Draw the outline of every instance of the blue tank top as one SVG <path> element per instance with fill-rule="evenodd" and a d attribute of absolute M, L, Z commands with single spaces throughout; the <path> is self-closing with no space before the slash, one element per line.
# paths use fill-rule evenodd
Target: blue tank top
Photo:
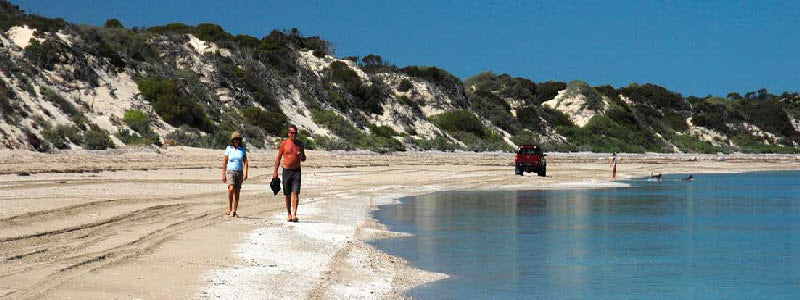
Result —
<path fill-rule="evenodd" d="M 239 171 L 243 171 L 245 158 L 246 158 L 246 149 L 243 147 L 236 148 L 233 146 L 228 146 L 225 151 L 225 155 L 228 157 L 227 170 Z"/>

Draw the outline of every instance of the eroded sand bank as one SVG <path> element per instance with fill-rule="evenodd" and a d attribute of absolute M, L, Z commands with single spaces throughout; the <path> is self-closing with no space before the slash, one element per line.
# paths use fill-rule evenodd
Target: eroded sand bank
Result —
<path fill-rule="evenodd" d="M 271 175 L 274 151 L 255 151 L 250 154 L 253 170 L 243 189 L 238 218 L 225 217 L 225 187 L 221 180 L 221 151 L 175 147 L 167 149 L 131 149 L 102 152 L 73 151 L 47 155 L 22 151 L 0 151 L 0 297 L 11 298 L 233 298 L 398 298 L 414 286 L 448 276 L 415 269 L 403 260 L 377 251 L 365 242 L 370 239 L 401 234 L 388 232 L 369 215 L 377 205 L 390 203 L 403 196 L 423 194 L 441 190 L 571 188 L 621 185 L 609 180 L 608 156 L 600 154 L 549 154 L 548 177 L 513 175 L 511 153 L 404 153 L 383 156 L 368 153 L 309 151 L 309 162 L 304 164 L 299 223 L 285 223 L 285 207 L 282 196 L 273 196 L 266 186 Z M 618 168 L 618 178 L 643 177 L 655 173 L 696 173 L 800 169 L 800 159 L 791 155 L 707 155 L 623 155 Z"/>

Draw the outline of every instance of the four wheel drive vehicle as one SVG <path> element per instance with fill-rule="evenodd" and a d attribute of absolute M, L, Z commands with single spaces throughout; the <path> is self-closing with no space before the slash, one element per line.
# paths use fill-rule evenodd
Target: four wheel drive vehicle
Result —
<path fill-rule="evenodd" d="M 546 155 L 538 145 L 521 145 L 519 148 L 515 157 L 515 174 L 519 175 L 523 175 L 523 172 L 534 172 L 541 176 L 546 176 Z"/>

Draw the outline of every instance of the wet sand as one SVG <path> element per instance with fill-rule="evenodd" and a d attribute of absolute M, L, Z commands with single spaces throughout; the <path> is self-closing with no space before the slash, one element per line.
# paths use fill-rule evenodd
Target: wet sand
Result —
<path fill-rule="evenodd" d="M 607 154 L 549 154 L 547 177 L 513 175 L 512 153 L 453 153 L 423 152 L 380 155 L 362 152 L 308 151 L 309 161 L 304 164 L 299 223 L 287 223 L 283 197 L 268 191 L 275 151 L 251 151 L 251 173 L 243 188 L 238 218 L 225 217 L 226 189 L 221 180 L 222 151 L 172 147 L 168 149 L 138 148 L 98 152 L 72 151 L 49 154 L 0 149 L 0 297 L 10 299 L 43 298 L 107 299 L 112 298 L 304 298 L 401 298 L 409 288 L 448 276 L 415 269 L 403 260 L 377 251 L 366 243 L 369 239 L 403 234 L 388 232 L 368 214 L 378 205 L 391 203 L 399 197 L 443 190 L 492 189 L 581 188 L 624 185 L 611 180 Z M 652 173 L 695 173 L 800 169 L 800 157 L 791 155 L 639 155 L 621 155 L 617 178 L 645 177 Z"/>

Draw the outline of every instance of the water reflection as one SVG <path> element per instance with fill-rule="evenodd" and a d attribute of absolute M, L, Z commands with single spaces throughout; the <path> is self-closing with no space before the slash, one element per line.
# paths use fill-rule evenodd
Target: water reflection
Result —
<path fill-rule="evenodd" d="M 665 176 L 663 183 L 636 182 L 634 188 L 601 189 L 595 190 L 488 192 L 448 192 L 407 199 L 403 205 L 382 207 L 375 215 L 392 229 L 415 233 L 413 238 L 383 240 L 374 242 L 379 248 L 406 258 L 422 268 L 452 274 L 453 278 L 414 290 L 410 295 L 426 298 L 498 297 L 591 298 L 652 297 L 709 298 L 787 296 L 800 294 L 800 246 L 796 241 L 800 233 L 800 184 L 796 173 L 775 173 L 704 175 L 688 185 Z"/>

